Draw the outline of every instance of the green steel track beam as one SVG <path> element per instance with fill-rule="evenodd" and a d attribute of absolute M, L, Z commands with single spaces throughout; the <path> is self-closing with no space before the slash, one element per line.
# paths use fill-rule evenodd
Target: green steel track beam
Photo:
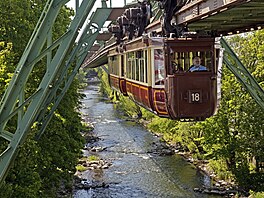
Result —
<path fill-rule="evenodd" d="M 226 41 L 225 41 L 222 37 L 220 41 L 222 46 L 225 49 L 224 54 L 223 60 L 226 65 L 228 68 L 237 78 L 248 91 L 251 96 L 262 109 L 263 111 L 264 109 L 264 92 L 262 88 L 251 74 L 242 63 L 237 56 L 233 51 Z"/>
<path fill-rule="evenodd" d="M 52 101 L 53 105 L 51 109 L 48 113 L 47 116 L 44 112 L 42 115 L 43 117 L 40 117 L 41 128 L 38 135 L 38 138 L 43 134 L 47 126 L 59 104 L 69 87 L 87 55 L 87 53 L 92 46 L 99 33 L 100 29 L 103 28 L 104 22 L 106 21 L 110 14 L 112 10 L 111 8 L 105 8 L 97 8 L 97 10 L 92 15 L 89 23 L 86 27 L 80 39 L 72 53 L 70 57 L 72 57 L 71 58 L 65 66 L 65 68 L 63 71 L 63 75 L 60 76 L 65 76 L 67 77 L 59 80 L 63 83 L 63 87 L 60 87 L 61 89 L 60 93 L 54 97 Z M 77 62 L 75 67 L 73 71 L 66 76 L 65 72 L 70 66 L 70 63 L 72 63 L 74 57 L 77 57 Z M 54 87 L 54 92 L 56 92 L 59 88 L 59 86 Z M 96 28 L 94 28 L 93 24 L 97 24 Z M 52 102 L 50 101 L 47 103 L 49 104 Z M 84 46 L 82 45 L 85 44 Z"/>
<path fill-rule="evenodd" d="M 63 74 L 67 80 L 68 72 L 62 73 L 65 68 L 65 64 L 68 59 L 73 60 L 73 58 L 69 58 L 72 48 L 74 45 L 79 32 L 85 21 L 95 2 L 95 0 L 83 1 L 77 10 L 76 14 L 71 23 L 66 33 L 59 39 L 52 44 L 49 35 L 60 10 L 69 0 L 48 0 L 35 29 L 21 58 L 11 81 L 0 103 L 0 137 L 6 141 L 7 141 L 5 150 L 0 155 L 0 185 L 4 180 L 8 171 L 19 150 L 19 148 L 23 143 L 33 124 L 39 116 L 49 104 L 50 98 L 52 95 L 56 95 L 55 92 L 51 94 L 53 87 L 57 87 L 58 79 Z M 31 96 L 25 97 L 25 89 L 30 75 L 38 61 L 47 57 L 47 62 L 46 71 L 37 88 Z M 8 126 L 8 122 L 12 119 L 17 119 L 17 126 L 15 126 L 13 130 Z M 50 44 L 48 48 L 44 49 L 45 42 Z M 61 93 L 66 91 L 66 87 Z M 71 65 L 71 62 L 66 63 Z"/>

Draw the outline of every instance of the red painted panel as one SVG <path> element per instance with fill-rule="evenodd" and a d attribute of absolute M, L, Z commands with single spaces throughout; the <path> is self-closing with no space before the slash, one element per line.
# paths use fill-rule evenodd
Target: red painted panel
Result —
<path fill-rule="evenodd" d="M 142 104 L 146 106 L 151 107 L 150 103 L 149 90 L 151 89 L 145 86 L 141 86 L 140 89 L 140 95 Z"/>
<path fill-rule="evenodd" d="M 165 99 L 165 94 L 164 89 L 154 89 L 150 87 L 142 85 L 137 83 L 131 82 L 126 81 L 126 85 L 127 91 L 132 99 L 140 105 L 147 109 L 148 109 L 152 111 L 158 115 L 162 117 L 168 117 L 168 114 Z"/>
<path fill-rule="evenodd" d="M 132 83 L 132 94 L 134 95 L 134 99 L 140 103 L 141 103 L 140 96 L 140 94 L 139 89 L 140 89 L 138 84 Z"/>
<path fill-rule="evenodd" d="M 110 86 L 115 89 L 120 91 L 119 83 L 119 79 L 115 77 L 110 75 Z"/>
<path fill-rule="evenodd" d="M 157 113 L 159 116 L 163 116 L 167 117 L 168 113 L 166 105 L 165 97 L 165 93 L 164 89 L 152 89 L 153 102 L 154 108 Z"/>
<path fill-rule="evenodd" d="M 177 75 L 179 74 L 172 75 L 167 78 L 167 91 L 168 103 L 170 106 L 170 113 L 171 117 L 175 119 L 182 118 L 193 118 L 197 120 L 203 120 L 208 117 L 212 116 L 216 109 L 217 96 L 216 89 L 216 82 L 215 78 L 211 78 L 211 72 L 190 72 L 183 75 Z"/>
<path fill-rule="evenodd" d="M 124 79 L 120 79 L 119 84 L 121 92 L 123 95 L 127 96 L 126 80 Z"/>

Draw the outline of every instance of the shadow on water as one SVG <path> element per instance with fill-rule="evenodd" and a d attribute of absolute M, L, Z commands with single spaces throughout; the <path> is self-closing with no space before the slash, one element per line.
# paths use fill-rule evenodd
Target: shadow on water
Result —
<path fill-rule="evenodd" d="M 194 188 L 210 184 L 210 179 L 196 170 L 194 166 L 188 163 L 180 155 L 164 156 L 160 156 L 151 152 L 153 149 L 153 142 L 158 142 L 157 138 L 142 127 L 135 123 L 122 120 L 118 117 L 112 103 L 105 102 L 106 99 L 100 96 L 97 85 L 90 85 L 87 89 L 82 92 L 87 96 L 82 101 L 83 107 L 81 111 L 87 121 L 93 123 L 94 127 L 94 134 L 101 139 L 91 144 L 87 144 L 87 147 L 98 146 L 106 149 L 100 152 L 92 152 L 84 149 L 84 156 L 96 155 L 102 159 L 112 164 L 108 169 L 100 169 L 88 170 L 81 173 L 80 177 L 90 182 L 97 182 L 105 185 L 87 189 L 77 189 L 74 193 L 75 198 L 90 198 L 94 197 L 99 198 L 133 198 L 178 198 L 194 197 L 215 198 L 220 196 L 201 194 L 193 191 Z"/>

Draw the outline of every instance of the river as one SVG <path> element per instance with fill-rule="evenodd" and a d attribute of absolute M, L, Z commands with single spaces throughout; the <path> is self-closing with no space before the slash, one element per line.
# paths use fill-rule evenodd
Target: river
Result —
<path fill-rule="evenodd" d="M 90 85 L 83 92 L 85 98 L 81 101 L 83 106 L 81 110 L 85 120 L 93 124 L 95 135 L 101 139 L 95 142 L 92 146 L 99 146 L 105 150 L 92 154 L 97 156 L 106 161 L 111 162 L 111 166 L 107 169 L 89 170 L 82 172 L 81 177 L 92 182 L 103 182 L 108 186 L 88 189 L 77 189 L 74 193 L 74 198 L 179 198 L 197 198 L 216 198 L 217 196 L 203 194 L 193 191 L 193 189 L 205 185 L 210 185 L 210 181 L 209 177 L 202 174 L 191 164 L 190 164 L 179 155 L 163 156 L 158 155 L 152 152 L 153 148 L 153 142 L 157 142 L 159 139 L 149 132 L 137 123 L 121 119 L 114 107 L 107 99 L 100 96 L 97 85 Z M 91 155 L 91 152 L 84 150 L 84 155 L 87 156 Z"/>

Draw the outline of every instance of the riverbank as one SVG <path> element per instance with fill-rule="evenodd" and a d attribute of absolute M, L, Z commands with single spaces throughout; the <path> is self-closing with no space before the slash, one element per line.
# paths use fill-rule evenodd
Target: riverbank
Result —
<path fill-rule="evenodd" d="M 98 89 L 92 86 L 92 90 L 84 91 L 85 97 L 82 102 L 84 103 L 82 111 L 84 121 L 94 128 L 91 132 L 92 136 L 85 136 L 86 142 L 83 151 L 83 159 L 78 163 L 86 169 L 75 174 L 79 177 L 75 180 L 76 184 L 74 194 L 74 198 L 101 197 L 118 197 L 122 198 L 131 197 L 153 198 L 162 197 L 189 197 L 198 198 L 202 197 L 207 198 L 214 198 L 219 196 L 209 196 L 193 190 L 196 188 L 201 188 L 208 183 L 207 176 L 202 174 L 192 165 L 178 155 L 175 155 L 175 151 L 159 138 L 148 131 L 135 119 L 125 118 L 120 115 L 109 101 L 109 100 L 103 97 L 98 94 Z M 102 168 L 106 164 L 110 165 L 106 168 Z M 94 158 L 93 161 L 89 161 L 90 158 Z"/>
<path fill-rule="evenodd" d="M 205 186 L 193 188 L 193 191 L 203 194 L 211 194 L 223 196 L 228 197 L 234 197 L 239 191 L 235 185 L 222 180 L 217 179 L 216 175 L 212 172 L 208 170 L 208 165 L 207 161 L 203 160 L 198 160 L 194 159 L 190 153 L 186 152 L 179 146 L 172 145 L 166 142 L 162 141 L 162 134 L 152 134 L 157 138 L 156 141 L 151 142 L 152 146 L 148 153 L 163 156 L 180 155 L 187 162 L 194 165 L 196 168 L 198 170 L 209 177 L 213 182 L 211 186 Z M 107 183 L 104 181 L 93 181 L 83 178 L 82 172 L 87 171 L 93 171 L 91 170 L 101 171 L 104 169 L 108 169 L 113 163 L 97 157 L 94 159 L 87 159 L 89 158 L 84 156 L 80 159 L 78 164 L 82 166 L 79 171 L 77 171 L 75 175 L 74 188 L 75 191 L 79 189 L 87 189 L 85 190 L 100 188 L 108 188 L 111 183 Z M 84 138 L 86 139 L 86 143 L 83 150 L 92 153 L 92 156 L 98 156 L 101 151 L 107 150 L 107 147 L 93 146 L 96 142 L 100 141 L 101 138 L 95 135 L 92 127 L 92 123 L 88 123 L 89 129 L 83 133 Z M 136 119 L 127 118 L 126 121 L 137 123 L 141 125 L 146 128 L 145 123 Z"/>
<path fill-rule="evenodd" d="M 164 142 L 163 135 L 159 133 L 155 133 L 151 131 L 150 132 L 152 133 L 159 138 L 159 139 L 162 143 L 162 145 L 165 145 L 167 151 L 163 154 L 168 154 L 170 155 L 177 154 L 181 156 L 189 163 L 194 165 L 201 173 L 206 175 L 210 178 L 212 182 L 212 186 L 204 186 L 201 188 L 194 188 L 194 191 L 207 194 L 216 194 L 221 196 L 230 197 L 235 197 L 239 195 L 239 194 L 243 194 L 243 197 L 249 195 L 244 190 L 239 188 L 235 183 L 235 182 L 226 181 L 218 178 L 217 174 L 213 172 L 209 166 L 208 162 L 207 160 L 203 160 L 195 159 L 191 153 L 187 151 L 185 151 L 183 147 L 179 144 L 172 144 L 169 142 Z M 147 125 L 152 121 L 147 121 L 144 119 L 140 118 L 138 119 L 134 119 L 135 122 L 137 122 L 147 129 Z"/>
<path fill-rule="evenodd" d="M 162 141 L 162 136 L 159 134 L 153 134 L 157 139 L 151 143 L 152 145 L 151 149 L 147 152 L 156 155 L 163 156 L 180 155 L 187 162 L 194 165 L 196 168 L 198 170 L 209 177 L 213 181 L 212 185 L 193 188 L 193 191 L 203 194 L 211 194 L 218 195 L 226 197 L 236 197 L 234 196 L 240 192 L 235 185 L 222 180 L 217 179 L 216 175 L 213 172 L 209 171 L 207 165 L 208 165 L 207 161 L 203 160 L 197 160 L 193 158 L 191 154 L 183 151 L 183 149 L 178 146 L 172 145 Z M 100 188 L 108 188 L 111 183 L 107 183 L 103 181 L 98 182 L 83 178 L 83 172 L 88 170 L 89 171 L 101 171 L 104 169 L 108 169 L 113 163 L 97 157 L 91 160 L 84 156 L 80 159 L 78 164 L 82 166 L 76 173 L 75 178 L 74 187 L 75 191 L 79 189 L 87 189 L 85 190 Z M 96 136 L 89 126 L 89 131 L 82 134 L 87 141 L 83 149 L 85 151 L 92 153 L 92 156 L 98 156 L 101 151 L 107 150 L 107 147 L 93 146 L 96 142 L 100 141 L 100 137 Z M 144 127 L 143 123 L 136 119 L 130 119 L 125 119 L 127 120 L 140 124 Z M 89 125 L 91 126 L 91 122 Z"/>

